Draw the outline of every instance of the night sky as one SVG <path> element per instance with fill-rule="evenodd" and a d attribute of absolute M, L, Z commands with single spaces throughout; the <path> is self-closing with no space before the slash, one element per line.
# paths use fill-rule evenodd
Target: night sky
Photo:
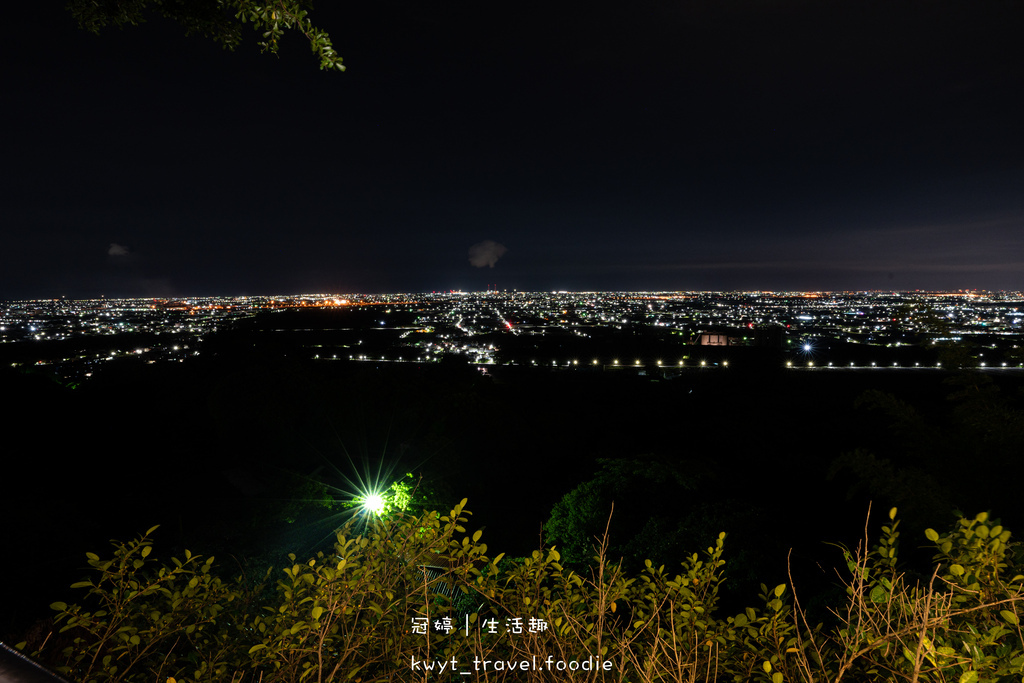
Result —
<path fill-rule="evenodd" d="M 161 20 L 97 37 L 79 30 L 59 3 L 27 3 L 8 20 L 3 49 L 3 162 L 0 298 L 211 295 L 505 289 L 537 290 L 826 289 L 1024 289 L 1024 1 L 760 0 L 492 3 L 376 0 L 365 4 L 321 0 L 312 14 L 345 59 L 346 73 L 324 73 L 300 36 L 285 42 L 280 58 L 259 54 L 253 32 L 234 54 Z"/>

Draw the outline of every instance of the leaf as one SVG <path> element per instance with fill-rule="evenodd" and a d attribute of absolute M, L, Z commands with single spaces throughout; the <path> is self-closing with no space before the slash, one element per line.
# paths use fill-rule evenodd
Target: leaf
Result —
<path fill-rule="evenodd" d="M 776 672 L 772 674 L 772 683 L 783 683 L 784 677 L 782 672 Z"/>
<path fill-rule="evenodd" d="M 949 569 L 951 574 L 955 576 L 963 576 L 965 572 L 964 568 L 958 564 L 952 564 Z"/>
<path fill-rule="evenodd" d="M 252 654 L 258 651 L 267 647 L 267 645 L 265 644 L 258 644 L 254 646 L 247 652 L 250 654 Z"/>
<path fill-rule="evenodd" d="M 784 592 L 786 588 L 786 584 L 783 583 L 776 586 L 773 592 L 776 597 L 781 597 Z"/>
<path fill-rule="evenodd" d="M 875 586 L 870 593 L 870 600 L 875 603 L 885 603 L 887 598 L 885 589 L 881 586 Z"/>
<path fill-rule="evenodd" d="M 58 601 L 50 604 L 50 608 L 59 611 L 66 611 L 67 607 L 66 603 Z"/>
<path fill-rule="evenodd" d="M 963 673 L 958 680 L 958 683 L 974 683 L 978 680 L 978 676 L 976 671 L 971 670 Z"/>
<path fill-rule="evenodd" d="M 928 540 L 932 542 L 937 542 L 939 538 L 938 533 L 934 529 L 928 528 L 925 531 L 925 535 Z"/>
<path fill-rule="evenodd" d="M 1000 613 L 1004 620 L 1013 625 L 1018 625 L 1019 621 L 1018 616 L 1014 612 L 1007 610 L 1001 610 Z"/>

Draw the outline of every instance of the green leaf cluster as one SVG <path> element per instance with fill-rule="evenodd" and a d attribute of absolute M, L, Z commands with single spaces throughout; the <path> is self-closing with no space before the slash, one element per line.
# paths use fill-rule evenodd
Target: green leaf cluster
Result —
<path fill-rule="evenodd" d="M 327 32 L 314 25 L 309 17 L 310 2 L 304 0 L 69 0 L 68 9 L 81 28 L 97 34 L 104 28 L 112 25 L 120 28 L 142 24 L 153 15 L 173 20 L 184 28 L 187 35 L 201 35 L 217 42 L 227 49 L 234 50 L 242 41 L 241 25 L 249 23 L 260 36 L 258 43 L 262 51 L 277 54 L 280 43 L 286 31 L 296 32 L 304 36 L 319 59 L 321 69 L 345 71 L 342 59 L 335 50 Z"/>

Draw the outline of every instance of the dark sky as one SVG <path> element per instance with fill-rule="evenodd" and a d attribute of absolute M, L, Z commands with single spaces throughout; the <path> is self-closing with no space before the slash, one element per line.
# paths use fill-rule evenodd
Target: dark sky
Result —
<path fill-rule="evenodd" d="M 510 289 L 1024 289 L 1024 1 L 715 0 L 501 3 L 382 0 L 361 4 L 321 1 L 312 14 L 346 60 L 346 73 L 324 74 L 300 37 L 284 43 L 281 58 L 258 54 L 253 33 L 235 54 L 160 21 L 96 37 L 78 30 L 58 3 L 31 3 L 9 22 L 3 50 L 4 181 L 0 190 L 3 226 L 0 298 L 367 292 L 482 289 L 489 283 Z M 493 267 L 471 265 L 470 248 L 489 239 L 506 248 Z"/>

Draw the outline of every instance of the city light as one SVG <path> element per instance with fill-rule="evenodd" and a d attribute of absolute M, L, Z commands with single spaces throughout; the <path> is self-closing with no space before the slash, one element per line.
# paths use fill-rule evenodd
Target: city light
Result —
<path fill-rule="evenodd" d="M 146 363 L 182 363 L 204 353 L 204 336 L 242 321 L 295 309 L 331 308 L 357 323 L 361 318 L 383 333 L 374 340 L 365 339 L 364 323 L 340 327 L 329 335 L 316 327 L 291 330 L 286 321 L 272 323 L 264 332 L 294 340 L 297 352 L 319 363 L 346 359 L 373 365 L 458 359 L 474 365 L 504 365 L 577 369 L 588 365 L 585 359 L 552 360 L 561 349 L 576 353 L 605 353 L 614 360 L 591 356 L 591 367 L 633 371 L 656 379 L 668 369 L 727 367 L 720 356 L 673 362 L 662 353 L 686 353 L 686 346 L 745 347 L 737 353 L 753 356 L 770 349 L 789 350 L 784 368 L 853 367 L 903 369 L 943 366 L 914 354 L 921 350 L 951 343 L 986 349 L 984 359 L 978 354 L 978 369 L 1024 367 L 1012 354 L 1024 325 L 1024 292 L 841 292 L 808 294 L 796 292 L 619 292 L 481 293 L 447 292 L 386 294 L 309 294 L 266 296 L 218 296 L 160 299 L 33 300 L 0 302 L 0 344 L 29 343 L 35 359 L 13 365 L 41 365 L 63 381 L 74 382 L 94 375 L 105 364 L 132 356 Z M 908 305 L 941 313 L 941 325 L 928 317 L 904 315 Z M 512 343 L 511 336 L 528 335 L 529 345 Z M 138 334 L 155 340 L 148 346 L 138 346 Z M 891 348 L 873 362 L 864 355 Z M 660 335 L 644 340 L 644 326 Z M 93 343 L 96 337 L 110 338 L 110 345 Z M 63 341 L 64 346 L 44 346 L 51 341 Z"/>

